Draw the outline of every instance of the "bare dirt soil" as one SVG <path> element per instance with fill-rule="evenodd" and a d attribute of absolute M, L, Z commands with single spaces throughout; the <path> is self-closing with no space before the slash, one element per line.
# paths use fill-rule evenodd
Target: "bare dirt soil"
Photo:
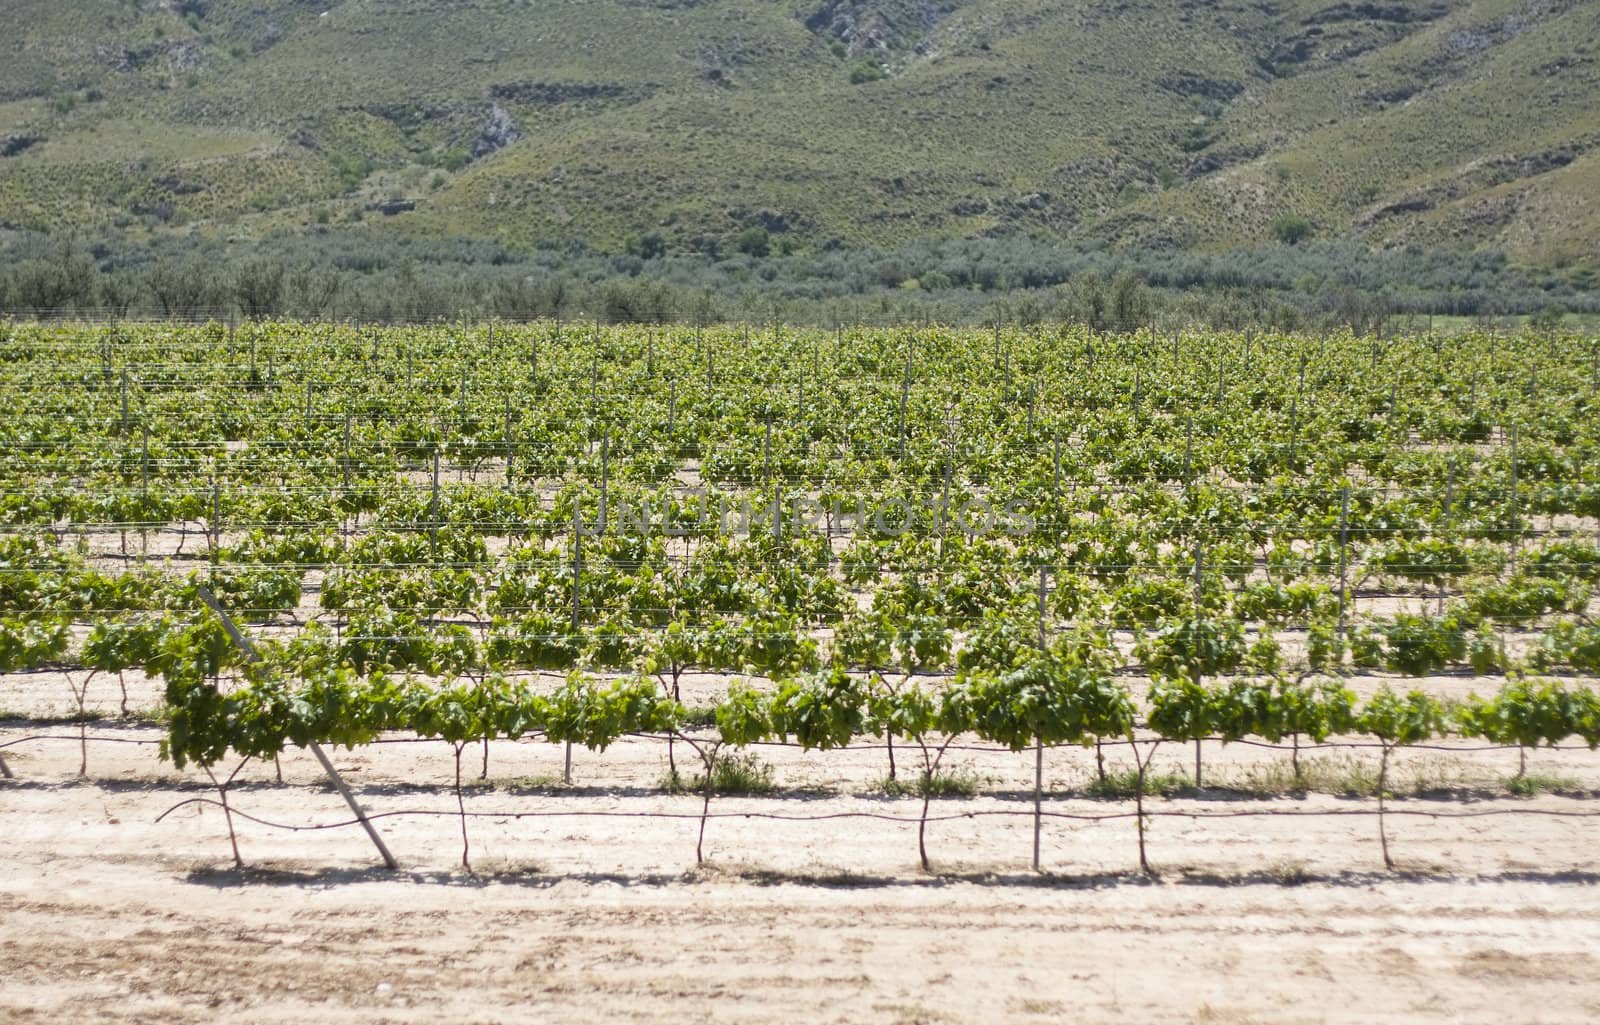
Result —
<path fill-rule="evenodd" d="M 1434 817 L 1474 811 L 1596 809 L 1600 757 L 1583 750 L 1534 753 L 1528 771 L 1560 781 L 1559 793 L 1514 799 L 1503 783 L 1517 769 L 1515 752 L 1417 751 L 1399 757 L 1389 834 L 1398 870 L 1384 871 L 1373 816 L 1199 818 L 1224 812 L 1372 811 L 1370 797 L 1245 793 L 1254 781 L 1282 778 L 1287 754 L 1240 745 L 1207 747 L 1207 774 L 1230 788 L 1155 799 L 1149 842 L 1155 880 L 1139 875 L 1134 819 L 1044 820 L 1041 873 L 1031 872 L 1033 755 L 968 750 L 950 755 L 982 792 L 933 800 L 934 822 L 927 833 L 933 872 L 918 867 L 915 823 L 863 818 L 785 821 L 742 816 L 862 813 L 916 819 L 920 798 L 883 796 L 886 751 L 872 746 L 819 755 L 759 747 L 781 790 L 776 796 L 715 798 L 703 866 L 694 861 L 701 798 L 660 793 L 666 745 L 644 738 L 573 756 L 573 785 L 562 785 L 563 749 L 538 742 L 495 743 L 484 783 L 478 747 L 464 756 L 472 874 L 464 870 L 450 749 L 441 742 L 391 742 L 332 757 L 373 813 L 432 812 L 378 819 L 402 869 L 383 872 L 359 827 L 290 832 L 237 821 L 244 871 L 233 868 L 221 809 L 196 802 L 155 820 L 177 802 L 214 796 L 203 772 L 178 772 L 155 757 L 160 728 L 129 719 L 91 725 L 87 780 L 78 780 L 77 726 L 0 722 L 0 743 L 47 734 L 2 750 L 16 778 L 0 786 L 0 1021 L 196 1023 L 634 1021 L 919 1023 L 1020 1021 L 1213 1022 L 1594 1022 L 1600 1004 L 1600 818 L 1530 816 Z M 308 753 L 295 751 L 274 766 L 248 765 L 229 800 L 240 811 L 286 825 L 336 824 L 350 817 Z M 1091 797 L 1093 750 L 1048 751 L 1046 812 L 1092 816 L 1131 812 L 1132 802 Z M 1371 779 L 1376 754 L 1353 749 L 1306 754 L 1319 779 Z M 1163 746 L 1154 770 L 1175 773 L 1192 766 L 1192 747 Z M 684 818 L 603 817 L 594 813 L 671 813 Z M 1106 750 L 1113 770 L 1129 764 L 1125 749 Z M 528 811 L 584 814 L 516 819 Z M 899 751 L 903 776 L 915 752 Z"/>

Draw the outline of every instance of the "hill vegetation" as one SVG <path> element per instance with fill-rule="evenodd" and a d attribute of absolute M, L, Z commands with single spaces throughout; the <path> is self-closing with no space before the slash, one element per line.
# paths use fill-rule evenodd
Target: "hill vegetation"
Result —
<path fill-rule="evenodd" d="M 1594 286 L 1600 155 L 1600 6 L 1567 0 L 1160 2 L 1149 0 L 595 0 L 578 2 L 330 0 L 89 0 L 72 4 L 16 0 L 0 55 L 0 226 L 137 245 L 169 237 L 235 241 L 356 232 L 380 244 L 458 236 L 517 250 L 570 245 L 641 256 L 762 257 L 978 237 L 1209 251 L 1338 240 L 1369 246 L 1493 250 L 1583 291 Z"/>

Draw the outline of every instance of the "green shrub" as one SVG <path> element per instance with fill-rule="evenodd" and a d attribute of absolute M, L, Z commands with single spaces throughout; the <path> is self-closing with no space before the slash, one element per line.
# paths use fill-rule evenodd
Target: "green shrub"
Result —
<path fill-rule="evenodd" d="M 849 74 L 849 81 L 853 84 L 859 85 L 884 79 L 888 77 L 886 70 L 881 66 L 870 61 L 861 61 L 851 67 Z"/>
<path fill-rule="evenodd" d="M 1295 245 L 1312 237 L 1314 233 L 1314 227 L 1311 221 L 1303 216 L 1295 214 L 1285 214 L 1272 221 L 1271 231 L 1274 238 L 1285 245 Z"/>

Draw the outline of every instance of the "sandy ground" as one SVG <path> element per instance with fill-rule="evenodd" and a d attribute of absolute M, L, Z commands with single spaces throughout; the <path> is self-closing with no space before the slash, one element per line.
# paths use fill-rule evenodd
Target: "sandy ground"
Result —
<path fill-rule="evenodd" d="M 915 824 L 864 818 L 780 822 L 742 816 L 865 813 L 915 819 L 920 800 L 881 796 L 887 756 L 880 746 L 814 755 L 768 746 L 756 754 L 775 769 L 780 796 L 716 798 L 702 866 L 694 861 L 699 797 L 659 793 L 665 745 L 644 738 L 573 756 L 574 785 L 561 785 L 562 748 L 536 742 L 494 744 L 488 782 L 477 782 L 481 751 L 465 755 L 473 875 L 463 871 L 449 748 L 439 742 L 388 743 L 333 757 L 373 813 L 430 812 L 378 820 L 402 867 L 385 873 L 358 827 L 290 832 L 239 822 L 244 871 L 233 869 L 221 810 L 192 803 L 155 822 L 174 803 L 209 796 L 204 774 L 177 772 L 154 755 L 159 729 L 130 720 L 92 725 L 88 780 L 78 780 L 77 727 L 0 723 L 0 743 L 40 733 L 65 739 L 27 741 L 4 749 L 16 780 L 0 783 L 0 1021 L 272 1022 L 769 1021 L 887 1022 L 1096 1021 L 1139 1022 L 1593 1022 L 1600 1014 L 1600 818 L 1391 816 L 1389 830 L 1399 870 L 1384 872 L 1372 816 L 1210 818 L 1221 812 L 1371 811 L 1371 800 L 1331 795 L 1249 797 L 1221 792 L 1156 800 L 1149 847 L 1158 880 L 1139 876 L 1133 819 L 1044 821 L 1041 875 L 1030 871 L 1032 756 L 973 750 L 949 755 L 983 783 L 980 796 L 935 799 L 934 815 L 1005 812 L 930 825 L 931 874 L 918 868 Z M 1514 752 L 1414 752 L 1396 766 L 1399 812 L 1596 811 L 1600 755 L 1564 750 L 1532 755 L 1530 770 L 1568 781 L 1562 794 L 1516 800 L 1502 786 L 1515 767 Z M 281 785 L 271 765 L 246 767 L 231 799 L 239 810 L 287 825 L 336 824 L 349 816 L 307 752 L 285 755 Z M 1048 813 L 1125 814 L 1131 804 L 1087 797 L 1094 752 L 1075 749 L 1047 753 Z M 1245 781 L 1283 766 L 1282 752 L 1211 745 L 1207 769 L 1218 781 Z M 1314 765 L 1370 765 L 1371 751 L 1309 753 Z M 1167 747 L 1155 756 L 1160 772 L 1188 766 L 1192 748 Z M 515 818 L 525 812 L 669 813 L 684 819 L 579 815 Z"/>

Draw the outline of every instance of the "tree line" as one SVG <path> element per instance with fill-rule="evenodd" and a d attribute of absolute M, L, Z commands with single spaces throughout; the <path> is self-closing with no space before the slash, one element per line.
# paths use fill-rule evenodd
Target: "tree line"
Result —
<path fill-rule="evenodd" d="M 1162 321 L 1223 328 L 1381 330 L 1397 317 L 1539 315 L 1549 322 L 1567 313 L 1600 313 L 1600 289 L 1581 269 L 1540 275 L 1513 267 L 1494 254 L 1415 250 L 1374 252 L 1344 244 L 1281 246 L 1223 254 L 1119 250 L 1012 239 L 914 243 L 893 250 L 829 249 L 808 253 L 675 254 L 642 242 L 619 253 L 599 253 L 576 243 L 515 250 L 471 239 L 397 240 L 338 233 L 319 239 L 290 236 L 245 244 L 169 239 L 143 245 L 24 235 L 0 243 L 0 310 L 13 316 L 155 317 L 180 319 L 283 317 L 421 323 L 460 318 L 592 319 L 615 323 L 746 321 L 885 323 L 1078 322 L 1100 330 L 1129 330 Z"/>

